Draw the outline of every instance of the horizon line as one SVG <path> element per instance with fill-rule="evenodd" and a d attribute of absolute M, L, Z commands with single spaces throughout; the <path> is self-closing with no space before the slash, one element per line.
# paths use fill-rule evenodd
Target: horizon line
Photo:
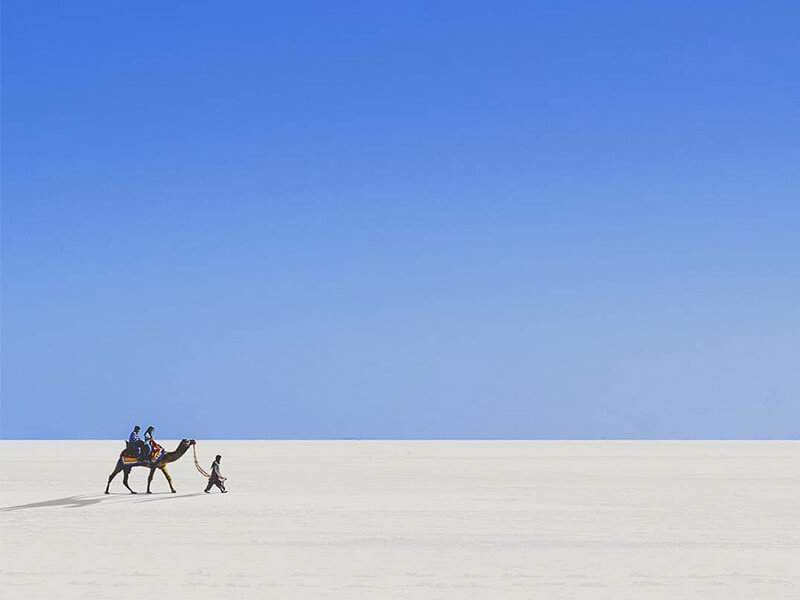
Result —
<path fill-rule="evenodd" d="M 278 437 L 272 438 L 248 438 L 244 437 L 228 438 L 221 437 L 207 438 L 177 438 L 168 437 L 160 439 L 166 441 L 173 441 L 183 439 L 201 439 L 205 441 L 302 442 L 441 442 L 762 442 L 798 442 L 799 438 L 763 437 L 751 437 L 735 438 L 731 437 L 703 438 L 678 437 L 672 438 L 627 438 L 621 437 L 585 438 L 528 438 L 496 437 L 452 438 L 448 437 L 436 438 L 343 437 L 327 438 Z M 117 438 L 101 438 L 97 437 L 83 438 L 8 438 L 0 437 L 0 442 L 12 442 L 16 441 L 33 442 L 44 442 L 93 441 L 112 442 L 124 441 Z"/>

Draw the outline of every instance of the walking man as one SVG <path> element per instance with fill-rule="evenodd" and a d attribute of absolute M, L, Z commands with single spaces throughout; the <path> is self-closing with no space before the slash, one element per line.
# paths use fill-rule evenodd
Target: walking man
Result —
<path fill-rule="evenodd" d="M 207 486 L 204 491 L 209 494 L 213 485 L 216 485 L 221 491 L 221 493 L 227 493 L 223 482 L 227 479 L 220 474 L 220 467 L 221 455 L 217 455 L 211 466 L 211 474 L 209 478 Z"/>

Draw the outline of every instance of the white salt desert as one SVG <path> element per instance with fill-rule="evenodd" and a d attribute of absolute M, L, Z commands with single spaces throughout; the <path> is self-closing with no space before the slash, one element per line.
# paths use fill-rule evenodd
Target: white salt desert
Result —
<path fill-rule="evenodd" d="M 205 470 L 219 452 L 231 493 L 202 494 L 205 479 L 194 469 L 191 453 L 169 467 L 178 493 L 172 495 L 162 475 L 156 474 L 152 495 L 129 495 L 117 477 L 108 496 L 102 493 L 122 444 L 115 442 L 0 442 L 1 531 L 0 582 L 1 597 L 16 600 L 54 598 L 336 598 L 506 598 L 622 599 L 627 598 L 800 599 L 800 443 L 782 442 L 255 442 L 198 440 L 197 449 Z M 147 471 L 139 468 L 130 475 L 132 488 L 144 492 Z"/>

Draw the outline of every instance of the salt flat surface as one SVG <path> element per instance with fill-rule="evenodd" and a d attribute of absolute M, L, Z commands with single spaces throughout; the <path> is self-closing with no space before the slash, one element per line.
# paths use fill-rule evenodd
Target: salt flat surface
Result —
<path fill-rule="evenodd" d="M 203 495 L 205 480 L 194 468 L 191 452 L 169 467 L 178 493 L 170 494 L 164 477 L 157 472 L 152 495 L 129 495 L 117 477 L 108 496 L 101 493 L 121 447 L 121 442 L 0 442 L 0 595 L 5 599 L 155 597 L 184 598 L 487 598 L 800 599 L 800 444 L 792 442 L 257 442 L 199 440 L 197 448 L 204 469 L 219 452 L 231 493 Z M 132 488 L 144 492 L 147 471 L 135 468 L 131 477 Z"/>

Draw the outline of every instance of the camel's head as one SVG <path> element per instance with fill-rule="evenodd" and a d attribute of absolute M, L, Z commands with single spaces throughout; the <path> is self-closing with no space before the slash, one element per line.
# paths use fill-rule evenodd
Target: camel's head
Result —
<path fill-rule="evenodd" d="M 197 442 L 193 439 L 187 439 L 185 438 L 181 440 L 180 445 L 183 447 L 188 447 L 193 445 Z"/>

